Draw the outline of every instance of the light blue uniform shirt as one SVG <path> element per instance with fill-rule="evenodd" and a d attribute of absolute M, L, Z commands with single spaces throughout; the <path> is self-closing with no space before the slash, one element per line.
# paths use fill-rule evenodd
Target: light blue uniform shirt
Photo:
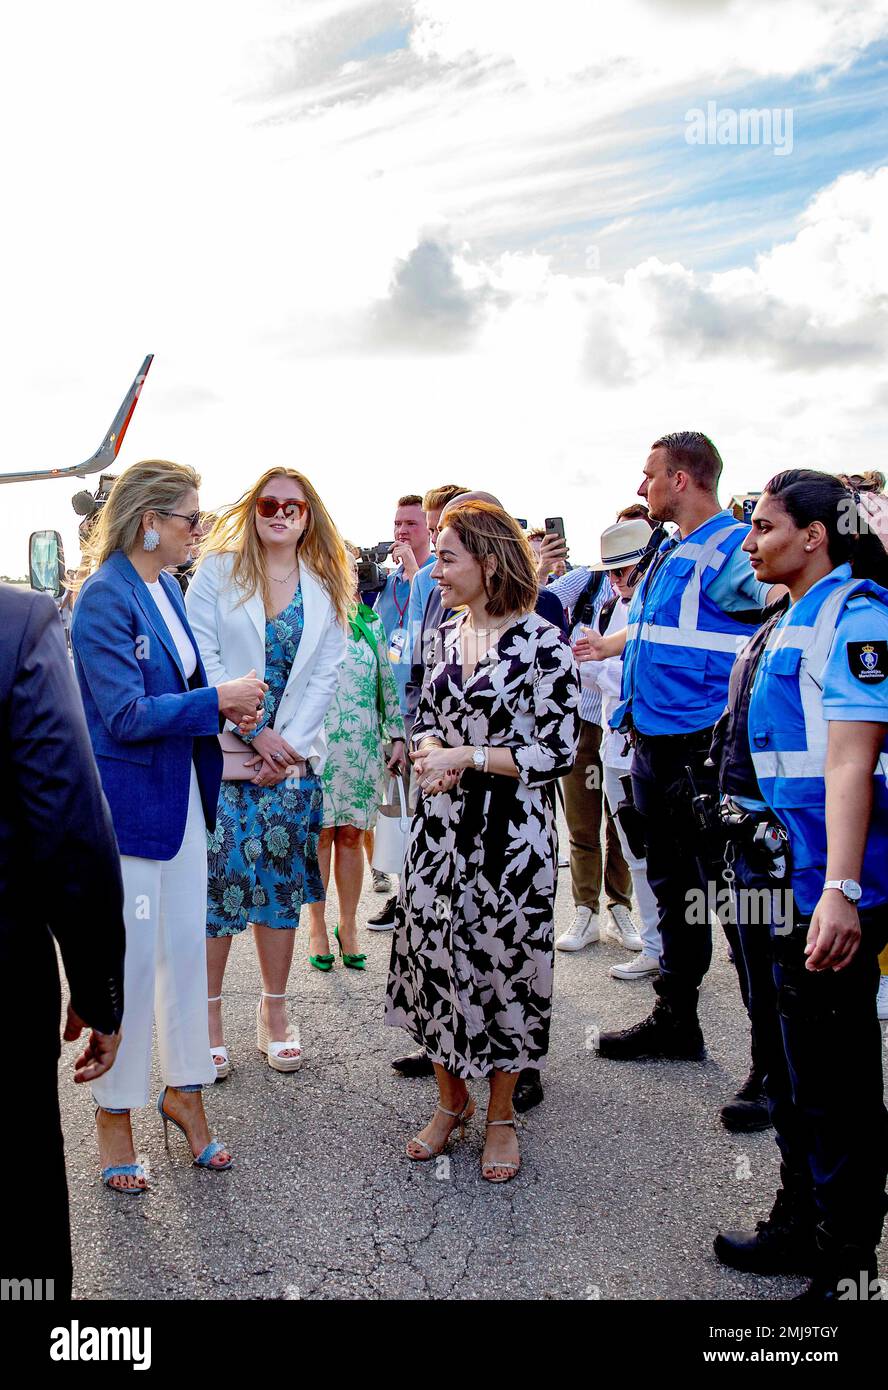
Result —
<path fill-rule="evenodd" d="M 765 607 L 770 586 L 757 580 L 751 567 L 748 553 L 739 548 L 733 553 L 713 580 L 709 583 L 708 592 L 713 601 L 725 612 L 734 612 Z"/>
<path fill-rule="evenodd" d="M 406 688 L 410 674 L 415 637 L 421 627 L 422 609 L 419 610 L 419 620 L 414 627 L 415 591 L 421 580 L 428 581 L 429 588 L 436 582 L 428 579 L 428 575 L 435 562 L 435 555 L 431 553 L 411 583 L 405 576 L 401 565 L 389 576 L 385 588 L 378 593 L 373 607 L 382 622 L 389 645 L 389 654 L 397 688 L 400 709 L 403 716 L 408 714 Z M 392 659 L 392 652 L 397 650 L 397 659 Z"/>
<path fill-rule="evenodd" d="M 862 580 L 835 615 L 830 608 L 831 595 L 852 580 L 847 563 L 831 571 L 794 603 L 773 630 L 761 658 L 754 680 L 748 715 L 749 744 L 761 792 L 789 833 L 793 862 L 792 889 L 802 913 L 812 912 L 820 897 L 826 872 L 825 767 L 828 724 L 833 721 L 870 722 L 886 726 L 881 755 L 873 777 L 873 803 L 861 875 L 861 909 L 888 902 L 888 591 Z M 832 642 L 821 673 L 814 658 L 809 672 L 805 634 L 821 632 Z"/>

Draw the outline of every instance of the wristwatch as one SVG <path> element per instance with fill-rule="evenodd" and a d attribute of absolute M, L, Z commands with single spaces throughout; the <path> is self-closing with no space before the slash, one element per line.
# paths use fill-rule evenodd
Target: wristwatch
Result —
<path fill-rule="evenodd" d="M 473 752 L 472 759 L 473 765 L 476 771 L 480 772 L 484 772 L 487 764 L 487 756 L 484 748 L 480 747 L 476 747 Z"/>
<path fill-rule="evenodd" d="M 836 889 L 841 892 L 848 902 L 855 904 L 859 901 L 862 895 L 862 889 L 860 884 L 853 879 L 847 878 L 848 879 L 826 881 L 824 884 L 824 891 L 827 889 Z"/>

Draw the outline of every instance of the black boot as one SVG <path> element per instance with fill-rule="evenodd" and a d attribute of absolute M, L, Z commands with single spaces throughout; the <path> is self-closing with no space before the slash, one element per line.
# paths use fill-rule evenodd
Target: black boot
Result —
<path fill-rule="evenodd" d="M 721 1108 L 720 1113 L 721 1122 L 726 1129 L 732 1132 L 751 1132 L 763 1130 L 772 1125 L 761 1076 L 754 1063 L 746 1080 L 735 1095 L 733 1100 Z"/>
<path fill-rule="evenodd" d="M 822 1223 L 816 1229 L 816 1259 L 813 1269 L 814 1276 L 806 1290 L 791 1301 L 816 1303 L 836 1301 L 884 1301 L 888 1294 L 888 1281 L 879 1280 L 875 1245 L 864 1246 L 846 1242 L 831 1234 Z"/>
<path fill-rule="evenodd" d="M 434 1067 L 423 1047 L 418 1051 L 393 1060 L 390 1065 L 402 1075 L 412 1078 L 430 1076 L 434 1074 Z"/>
<path fill-rule="evenodd" d="M 816 1221 L 813 1206 L 801 1182 L 791 1177 L 783 1164 L 781 1174 L 783 1185 L 779 1190 L 768 1218 L 756 1223 L 755 1229 L 719 1232 L 714 1239 L 715 1254 L 724 1265 L 746 1272 L 768 1274 L 786 1274 L 809 1273 L 816 1267 L 815 1231 Z"/>
<path fill-rule="evenodd" d="M 704 1039 L 697 1019 L 696 1008 L 698 990 L 684 990 L 679 992 L 661 976 L 652 983 L 658 997 L 652 1013 L 647 1019 L 625 1030 L 600 1034 L 598 1045 L 599 1056 L 615 1060 L 658 1058 L 699 1061 L 705 1058 Z"/>
<path fill-rule="evenodd" d="M 543 1090 L 539 1071 L 534 1068 L 525 1068 L 520 1073 L 513 1094 L 512 1103 L 514 1109 L 520 1113 L 524 1113 L 538 1105 L 543 1101 Z"/>
<path fill-rule="evenodd" d="M 381 910 L 375 915 L 368 918 L 367 926 L 372 929 L 386 929 L 395 925 L 395 911 L 399 895 L 395 894 L 388 899 Z"/>

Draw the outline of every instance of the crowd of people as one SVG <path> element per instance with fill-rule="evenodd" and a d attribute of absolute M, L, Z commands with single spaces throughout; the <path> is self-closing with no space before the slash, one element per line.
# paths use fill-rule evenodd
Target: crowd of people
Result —
<path fill-rule="evenodd" d="M 332 939 L 342 968 L 365 971 L 358 906 L 388 777 L 401 778 L 412 816 L 396 892 L 386 871 L 370 868 L 385 905 L 364 927 L 393 933 L 383 1021 L 407 1033 L 417 1048 L 392 1063 L 401 1074 L 435 1077 L 438 1104 L 404 1150 L 415 1163 L 434 1159 L 475 1114 L 471 1082 L 489 1082 L 481 1179 L 509 1183 L 522 1168 L 515 1114 L 542 1102 L 557 952 L 581 952 L 606 935 L 627 952 L 610 977 L 654 985 L 650 1016 L 597 1040 L 602 1060 L 701 1060 L 706 1050 L 696 1008 L 718 925 L 724 930 L 750 1024 L 751 1074 L 720 1114 L 727 1129 L 775 1128 L 782 1182 L 772 1211 L 751 1230 L 720 1231 L 714 1251 L 735 1269 L 809 1274 L 808 1300 L 838 1298 L 843 1278 L 876 1277 L 888 1160 L 879 1021 L 888 1011 L 888 503 L 874 481 L 798 468 L 770 479 L 746 522 L 718 502 L 721 456 L 706 435 L 688 432 L 660 437 L 648 452 L 638 496 L 601 530 L 599 560 L 573 568 L 561 534 L 524 528 L 492 494 L 449 484 L 397 499 L 391 573 L 363 592 L 359 549 L 343 539 L 314 485 L 296 469 L 273 468 L 207 524 L 192 468 L 160 460 L 133 464 L 118 477 L 85 540 L 81 582 L 69 602 L 73 676 L 56 607 L 44 596 L 1 591 L 4 758 L 11 790 L 0 826 L 3 965 L 40 998 L 40 1032 L 23 998 L 11 1007 L 38 1054 L 37 1139 L 49 1220 L 36 1244 L 32 1223 L 14 1214 L 4 1264 L 18 1278 L 40 1257 L 62 1291 L 72 1286 L 64 1166 L 56 1084 L 58 985 L 50 932 L 59 944 L 70 991 L 64 1038 L 89 1034 L 74 1075 L 93 1090 L 101 1182 L 121 1197 L 144 1197 L 150 1181 L 134 1150 L 131 1112 L 148 1104 L 155 1027 L 163 1087 L 155 1102 L 164 1127 L 180 1130 L 193 1163 L 214 1174 L 231 1169 L 237 1147 L 211 1134 L 201 1093 L 236 1065 L 225 1042 L 224 977 L 232 939 L 251 927 L 258 965 L 257 1048 L 276 1073 L 299 1070 L 304 1041 L 287 1005 L 296 929 L 306 908 L 309 967 L 325 974 L 337 967 L 325 905 L 332 874 L 339 908 Z M 559 805 L 567 822 L 574 922 L 555 939 Z"/>

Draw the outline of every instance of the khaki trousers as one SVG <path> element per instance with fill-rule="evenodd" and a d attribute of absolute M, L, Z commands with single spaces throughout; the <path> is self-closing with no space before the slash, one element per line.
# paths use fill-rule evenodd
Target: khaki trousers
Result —
<path fill-rule="evenodd" d="M 571 773 L 562 780 L 566 816 L 570 837 L 570 857 L 572 892 L 575 905 L 588 907 L 594 912 L 598 911 L 602 885 L 601 821 L 603 808 L 605 816 L 604 886 L 607 904 L 616 903 L 631 907 L 631 877 L 609 809 L 604 801 L 602 764 L 600 759 L 601 727 L 581 718 L 581 732 L 576 762 Z"/>

